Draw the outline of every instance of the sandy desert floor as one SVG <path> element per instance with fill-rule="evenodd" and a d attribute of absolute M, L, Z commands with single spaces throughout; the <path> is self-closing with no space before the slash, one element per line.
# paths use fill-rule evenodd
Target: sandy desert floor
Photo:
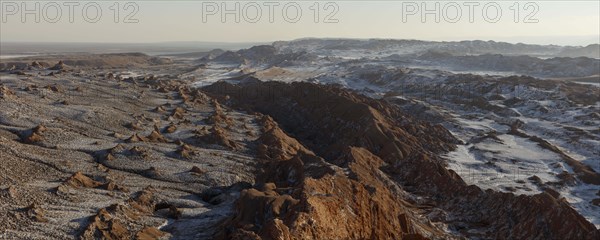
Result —
<path fill-rule="evenodd" d="M 227 216 L 235 197 L 224 193 L 227 187 L 240 182 L 253 183 L 252 145 L 259 134 L 255 116 L 237 112 L 222 112 L 230 121 L 224 124 L 214 117 L 217 111 L 223 111 L 219 105 L 201 93 L 190 90 L 183 81 L 177 81 L 167 73 L 179 71 L 176 64 L 163 64 L 135 58 L 103 62 L 78 68 L 57 64 L 55 70 L 33 68 L 16 74 L 0 73 L 0 238 L 45 239 L 67 239 L 79 236 L 94 238 L 101 235 L 124 235 L 131 234 L 141 237 L 170 236 L 157 228 L 163 227 L 177 233 L 177 238 L 200 238 L 212 236 L 215 224 Z M 54 65 L 62 57 L 40 59 Z M 130 73 L 131 61 L 137 64 L 135 69 L 144 75 Z M 103 61 L 102 57 L 90 58 L 94 61 Z M 141 200 L 150 195 L 151 202 Z M 160 72 L 163 76 L 156 76 L 152 72 Z"/>

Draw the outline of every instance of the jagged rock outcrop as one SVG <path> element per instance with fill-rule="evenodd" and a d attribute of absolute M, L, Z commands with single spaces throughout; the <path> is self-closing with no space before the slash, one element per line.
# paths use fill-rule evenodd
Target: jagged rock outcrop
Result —
<path fill-rule="evenodd" d="M 166 233 L 161 231 L 158 229 L 154 227 L 148 227 L 143 229 L 136 234 L 136 240 L 150 240 L 159 239 L 165 236 L 167 234 Z"/>
<path fill-rule="evenodd" d="M 172 112 L 170 116 L 173 118 L 178 119 L 183 119 L 184 115 L 186 112 L 186 110 L 180 107 L 176 107 Z"/>
<path fill-rule="evenodd" d="M 294 139 L 286 135 L 271 118 L 264 116 L 263 121 L 264 134 L 260 140 L 262 149 L 260 156 L 264 161 L 264 172 L 257 174 L 261 183 L 258 188 L 243 190 L 236 204 L 237 214 L 225 223 L 226 228 L 217 237 L 223 239 L 361 239 L 371 238 L 417 239 L 450 237 L 437 227 L 411 212 L 412 205 L 401 199 L 401 193 L 394 184 L 377 168 L 384 164 L 382 160 L 361 148 L 348 148 L 343 157 L 349 169 L 347 174 L 342 169 L 328 163 L 307 149 Z"/>
<path fill-rule="evenodd" d="M 50 70 L 66 70 L 71 69 L 71 67 L 67 65 L 61 60 L 62 61 L 60 61 L 52 67 L 50 68 L 48 69 Z"/>
<path fill-rule="evenodd" d="M 164 129 L 164 132 L 168 133 L 172 133 L 176 131 L 177 131 L 177 125 L 176 125 L 172 123 Z"/>
<path fill-rule="evenodd" d="M 3 85 L 0 85 L 0 99 L 8 99 L 13 98 L 15 97 L 15 93 L 9 88 Z"/>
<path fill-rule="evenodd" d="M 149 141 L 144 137 L 140 136 L 136 133 L 135 132 L 132 136 L 125 140 L 125 141 L 129 143 L 144 142 Z"/>
<path fill-rule="evenodd" d="M 103 184 L 90 178 L 86 176 L 82 173 L 81 172 L 77 172 L 74 174 L 65 181 L 64 184 L 65 185 L 77 188 L 83 187 L 84 188 L 94 188 L 99 186 Z"/>
<path fill-rule="evenodd" d="M 65 187 L 78 188 L 91 188 L 104 189 L 109 191 L 113 191 L 128 192 L 129 189 L 110 180 L 104 182 L 95 180 L 87 176 L 80 172 L 76 172 L 64 181 L 62 185 L 61 185 L 56 189 L 60 192 L 66 192 Z"/>
<path fill-rule="evenodd" d="M 30 205 L 25 209 L 26 211 L 27 216 L 34 221 L 45 223 L 43 222 L 48 222 L 48 220 L 45 215 L 46 214 L 46 210 L 45 210 L 39 205 L 34 203 Z"/>
<path fill-rule="evenodd" d="M 232 124 L 232 120 L 233 121 L 230 117 L 226 115 L 221 105 L 217 100 L 213 100 L 212 103 L 213 108 L 214 106 L 214 112 L 207 120 L 208 123 L 213 124 L 218 124 L 220 123 L 229 125 Z"/>
<path fill-rule="evenodd" d="M 32 144 L 43 141 L 44 140 L 43 135 L 43 133 L 48 130 L 47 129 L 44 125 L 40 124 L 35 127 L 29 130 L 23 131 L 21 134 L 21 139 L 23 143 Z"/>
<path fill-rule="evenodd" d="M 150 142 L 159 142 L 164 143 L 169 141 L 159 132 L 155 130 L 154 130 L 145 138 Z"/>
<path fill-rule="evenodd" d="M 382 100 L 375 100 L 331 86 L 325 86 L 303 83 L 252 82 L 234 86 L 223 82 L 203 88 L 208 93 L 219 99 L 229 98 L 230 106 L 271 116 L 265 117 L 263 135 L 260 139 L 259 154 L 263 166 L 257 176 L 257 183 L 274 183 L 275 188 L 257 188 L 244 192 L 238 201 L 235 216 L 223 225 L 228 227 L 219 234 L 220 238 L 249 239 L 263 238 L 298 239 L 389 238 L 393 239 L 450 238 L 439 226 L 430 222 L 445 224 L 460 235 L 474 238 L 593 239 L 600 236 L 600 232 L 567 203 L 547 192 L 531 196 L 502 193 L 467 185 L 454 171 L 447 169 L 439 154 L 452 150 L 459 141 L 441 126 L 418 121 Z M 252 201 L 259 206 L 244 205 L 246 201 Z M 249 96 L 247 92 L 257 93 Z"/>
<path fill-rule="evenodd" d="M 221 127 L 217 124 L 215 124 L 208 130 L 209 134 L 201 136 L 199 136 L 200 140 L 207 143 L 211 144 L 215 144 L 223 146 L 229 149 L 234 149 L 238 148 L 238 144 L 233 140 L 231 139 L 225 129 Z"/>
<path fill-rule="evenodd" d="M 165 233 L 153 227 L 141 225 L 140 221 L 145 217 L 153 213 L 156 204 L 154 201 L 154 189 L 147 188 L 138 193 L 136 197 L 130 199 L 123 203 L 115 204 L 105 208 L 100 209 L 96 215 L 90 218 L 90 222 L 81 236 L 81 239 L 157 239 L 165 236 Z"/>

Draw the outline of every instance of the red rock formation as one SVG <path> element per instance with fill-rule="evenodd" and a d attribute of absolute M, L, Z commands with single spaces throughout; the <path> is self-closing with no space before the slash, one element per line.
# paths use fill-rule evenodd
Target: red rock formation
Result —
<path fill-rule="evenodd" d="M 205 142 L 212 144 L 217 144 L 226 147 L 230 149 L 236 149 L 238 148 L 238 144 L 234 141 L 230 139 L 225 129 L 224 129 L 217 124 L 214 124 L 212 128 L 209 130 L 209 134 L 207 135 L 199 136 L 200 139 Z"/>
<path fill-rule="evenodd" d="M 219 234 L 217 238 L 248 239 L 356 239 L 376 238 L 403 239 L 425 239 L 425 236 L 447 236 L 443 231 L 411 213 L 411 205 L 401 199 L 398 190 L 392 191 L 388 187 L 389 181 L 378 169 L 384 162 L 363 148 L 351 148 L 346 151 L 343 162 L 348 163 L 350 174 L 327 163 L 308 150 L 297 141 L 284 133 L 270 117 L 263 117 L 263 124 L 265 133 L 260 139 L 262 148 L 261 156 L 265 161 L 265 172 L 257 174 L 261 182 L 269 182 L 256 189 L 243 190 L 236 205 L 237 215 L 224 224 L 227 228 Z M 280 194 L 277 187 L 284 189 L 287 194 Z"/>
<path fill-rule="evenodd" d="M 180 147 L 177 151 L 178 156 L 179 155 L 183 158 L 187 159 L 191 158 L 191 155 L 194 154 L 194 153 L 188 145 L 185 144 L 181 146 Z"/>
<path fill-rule="evenodd" d="M 74 174 L 65 181 L 64 184 L 65 185 L 77 188 L 83 187 L 84 188 L 94 188 L 102 185 L 102 183 L 93 180 L 82 173 L 81 172 L 77 172 Z"/>
<path fill-rule="evenodd" d="M 227 124 L 228 126 L 232 124 L 234 122 L 233 121 L 230 117 L 226 115 L 222 107 L 218 101 L 213 99 L 212 104 L 215 110 L 213 114 L 206 121 L 210 124 Z"/>
<path fill-rule="evenodd" d="M 164 131 L 167 133 L 172 133 L 176 131 L 177 131 L 177 126 L 175 124 L 171 123 L 168 127 L 166 127 Z"/>
<path fill-rule="evenodd" d="M 109 181 L 107 182 L 101 186 L 102 188 L 107 190 L 110 191 L 114 191 L 129 192 L 129 189 L 123 186 L 117 184 L 112 181 Z"/>
<path fill-rule="evenodd" d="M 26 208 L 27 214 L 31 219 L 37 222 L 48 222 L 48 219 L 45 217 L 46 211 L 43 209 L 38 205 L 34 203 L 35 204 L 32 204 Z"/>
<path fill-rule="evenodd" d="M 44 140 L 43 136 L 42 136 L 45 131 L 47 131 L 47 128 L 41 124 L 33 128 L 22 133 L 22 137 L 21 138 L 24 143 L 31 144 L 38 142 L 40 142 Z"/>
<path fill-rule="evenodd" d="M 125 141 L 129 143 L 142 142 L 147 142 L 148 140 L 147 138 L 139 136 L 137 133 L 134 133 L 131 137 L 126 140 Z"/>
<path fill-rule="evenodd" d="M 83 235 L 82 234 L 82 239 L 128 239 L 129 237 L 128 230 L 119 219 L 111 214 L 105 209 L 103 208 L 93 217 L 91 222 L 86 229 Z"/>
<path fill-rule="evenodd" d="M 158 113 L 164 113 L 166 111 L 163 106 L 159 106 L 155 108 L 154 111 Z"/>
<path fill-rule="evenodd" d="M 200 169 L 202 168 L 196 167 L 198 166 L 193 166 L 191 170 L 189 171 L 196 174 L 203 174 L 207 171 Z"/>
<path fill-rule="evenodd" d="M 167 234 L 155 228 L 151 227 L 138 226 L 136 223 L 141 218 L 152 213 L 155 206 L 153 198 L 154 189 L 147 188 L 140 192 L 137 197 L 129 199 L 125 203 L 112 205 L 106 208 L 100 209 L 96 215 L 91 218 L 91 222 L 86 228 L 81 237 L 83 239 L 134 239 L 153 239 L 167 235 Z"/>
<path fill-rule="evenodd" d="M 125 124 L 125 127 L 131 130 L 141 130 L 142 128 L 142 124 L 139 122 L 133 122 Z"/>
<path fill-rule="evenodd" d="M 147 227 L 137 233 L 136 236 L 136 240 L 151 240 L 158 239 L 166 235 L 166 233 L 161 231 L 156 228 L 152 227 Z"/>
<path fill-rule="evenodd" d="M 32 129 L 33 132 L 41 134 L 46 131 L 47 131 L 47 129 L 44 125 L 40 124 L 38 125 Z"/>
<path fill-rule="evenodd" d="M 176 107 L 172 112 L 171 115 L 171 117 L 178 119 L 183 119 L 184 115 L 186 112 L 186 110 L 180 107 Z"/>
<path fill-rule="evenodd" d="M 158 131 L 154 130 L 144 139 L 146 139 L 150 142 L 159 142 L 164 143 L 169 141 L 161 134 Z"/>

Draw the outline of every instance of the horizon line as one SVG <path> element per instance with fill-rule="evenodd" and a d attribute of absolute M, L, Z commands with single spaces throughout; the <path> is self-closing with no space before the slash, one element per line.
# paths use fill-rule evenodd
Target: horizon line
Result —
<path fill-rule="evenodd" d="M 15 43 L 20 44 L 96 44 L 100 45 L 129 44 L 165 44 L 180 43 L 178 44 L 186 43 L 190 44 L 195 43 L 207 44 L 224 45 L 247 44 L 260 44 L 280 42 L 287 42 L 311 39 L 320 40 L 379 40 L 412 41 L 435 42 L 456 42 L 475 41 L 492 42 L 514 44 L 549 46 L 587 46 L 596 44 L 600 44 L 600 40 L 595 43 L 590 43 L 586 45 L 570 45 L 552 44 L 528 43 L 521 41 L 515 41 L 513 42 L 505 40 L 500 40 L 497 38 L 528 38 L 524 36 L 514 36 L 516 37 L 478 38 L 465 38 L 461 40 L 434 40 L 410 38 L 381 38 L 377 37 L 371 38 L 336 37 L 305 37 L 290 39 L 259 41 L 210 41 L 193 40 L 185 41 L 166 41 L 144 42 L 105 42 L 83 41 L 18 41 L 14 40 L 0 41 L 0 44 L 4 44 L 8 43 L 13 44 Z M 600 35 L 580 35 L 578 36 L 571 36 L 574 37 L 600 37 Z M 562 36 L 528 36 L 529 38 L 556 37 L 564 37 Z"/>

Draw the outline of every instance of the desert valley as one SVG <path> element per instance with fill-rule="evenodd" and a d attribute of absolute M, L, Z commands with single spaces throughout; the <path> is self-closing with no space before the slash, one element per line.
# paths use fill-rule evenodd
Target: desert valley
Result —
<path fill-rule="evenodd" d="M 600 45 L 580 47 L 519 44 L 488 41 L 441 42 L 408 40 L 307 39 L 277 42 L 235 50 L 215 50 L 191 53 L 76 53 L 26 54 L 0 59 L 0 238 L 5 239 L 591 239 L 600 239 Z"/>

